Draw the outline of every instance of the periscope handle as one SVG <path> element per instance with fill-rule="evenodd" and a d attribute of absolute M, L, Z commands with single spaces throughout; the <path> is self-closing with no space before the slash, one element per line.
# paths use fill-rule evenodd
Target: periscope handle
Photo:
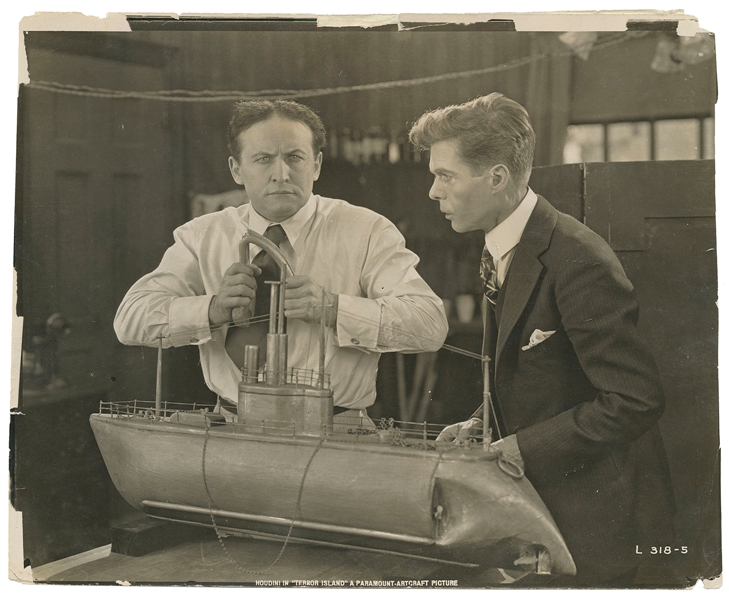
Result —
<path fill-rule="evenodd" d="M 232 311 L 232 319 L 235 326 L 241 326 L 245 327 L 249 325 L 249 320 L 252 318 L 255 305 L 255 297 L 251 299 L 251 303 L 246 307 L 235 307 Z M 250 263 L 250 259 L 249 242 L 241 240 L 239 247 L 239 260 L 241 263 L 248 264 Z"/>

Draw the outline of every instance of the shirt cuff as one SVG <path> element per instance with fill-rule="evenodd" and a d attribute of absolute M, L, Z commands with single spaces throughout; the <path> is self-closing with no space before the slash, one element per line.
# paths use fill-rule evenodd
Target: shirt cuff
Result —
<path fill-rule="evenodd" d="M 340 347 L 350 347 L 368 350 L 376 350 L 379 335 L 381 310 L 380 305 L 376 300 L 371 299 L 339 294 L 336 330 L 337 328 L 337 342 Z"/>
<path fill-rule="evenodd" d="M 190 345 L 200 345 L 211 339 L 212 335 L 210 328 L 208 312 L 212 298 L 211 294 L 202 296 L 180 297 L 172 300 L 169 309 L 169 325 L 171 342 L 174 347 Z"/>
<path fill-rule="evenodd" d="M 494 443 L 493 445 L 501 449 L 504 455 L 523 462 L 523 460 L 518 443 L 516 434 L 512 434 Z"/>

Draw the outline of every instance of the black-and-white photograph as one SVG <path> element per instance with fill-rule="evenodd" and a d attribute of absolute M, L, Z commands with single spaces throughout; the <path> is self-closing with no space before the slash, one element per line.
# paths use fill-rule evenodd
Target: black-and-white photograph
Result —
<path fill-rule="evenodd" d="M 457 19 L 451 15 L 208 17 L 131 14 L 108 17 L 103 28 L 68 14 L 27 17 L 21 24 L 14 240 L 16 376 L 10 427 L 11 578 L 25 583 L 238 586 L 265 588 L 685 588 L 719 581 L 722 574 L 719 483 L 718 300 L 715 165 L 716 43 L 710 25 L 683 13 L 636 12 L 577 21 L 566 15 Z"/>

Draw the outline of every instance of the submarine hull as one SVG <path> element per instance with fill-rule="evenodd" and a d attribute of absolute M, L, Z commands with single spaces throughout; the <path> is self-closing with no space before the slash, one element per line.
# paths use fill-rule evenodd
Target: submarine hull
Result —
<path fill-rule="evenodd" d="M 125 419 L 106 414 L 95 414 L 89 419 L 112 481 L 128 503 L 153 517 L 192 523 L 230 532 L 238 532 L 407 553 L 415 557 L 455 561 L 472 567 L 537 568 L 524 558 L 530 555 L 545 557 L 549 572 L 575 574 L 575 564 L 551 515 L 527 479 L 507 475 L 492 454 L 480 448 L 450 446 L 446 448 L 381 443 L 377 435 L 329 437 L 283 436 L 250 433 L 233 424 L 199 427 L 149 419 Z"/>

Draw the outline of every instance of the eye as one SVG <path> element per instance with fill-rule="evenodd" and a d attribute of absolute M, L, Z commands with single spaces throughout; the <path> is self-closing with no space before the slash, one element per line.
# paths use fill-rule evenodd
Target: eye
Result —
<path fill-rule="evenodd" d="M 303 161 L 304 159 L 302 156 L 294 154 L 288 156 L 290 160 L 299 161 Z"/>
<path fill-rule="evenodd" d="M 449 183 L 452 179 L 452 176 L 445 174 L 440 174 L 440 176 L 441 180 L 445 183 Z"/>
<path fill-rule="evenodd" d="M 262 163 L 270 161 L 271 157 L 269 156 L 264 156 L 256 159 L 255 162 Z"/>

